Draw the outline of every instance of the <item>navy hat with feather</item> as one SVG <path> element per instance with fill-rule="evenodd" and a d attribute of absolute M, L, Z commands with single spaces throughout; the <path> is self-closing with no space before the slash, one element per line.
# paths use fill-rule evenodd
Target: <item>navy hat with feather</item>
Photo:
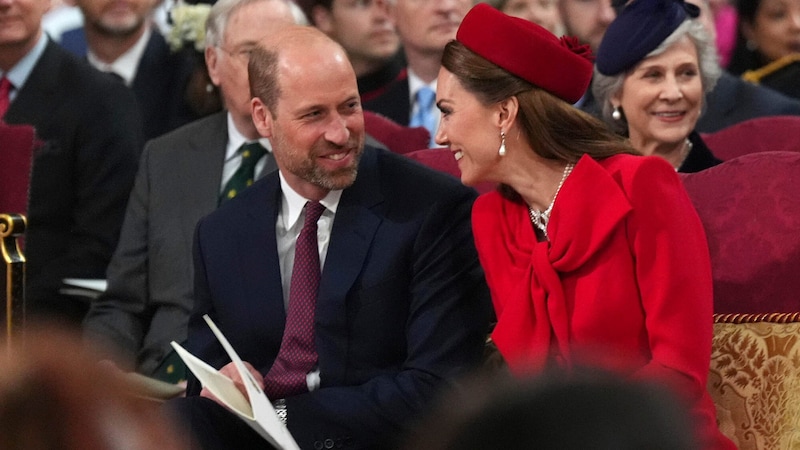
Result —
<path fill-rule="evenodd" d="M 610 76 L 624 72 L 633 67 L 655 49 L 685 21 L 687 17 L 694 18 L 699 17 L 700 9 L 695 5 L 689 4 L 681 0 L 633 0 L 608 27 L 596 53 L 595 63 L 598 71 L 602 74 Z"/>

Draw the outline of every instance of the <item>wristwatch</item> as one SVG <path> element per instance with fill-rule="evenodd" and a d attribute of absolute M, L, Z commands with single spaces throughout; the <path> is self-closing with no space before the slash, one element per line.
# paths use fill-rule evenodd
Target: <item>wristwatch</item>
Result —
<path fill-rule="evenodd" d="M 283 424 L 285 426 L 287 425 L 287 421 L 288 415 L 285 399 L 277 399 L 273 404 L 276 414 L 278 418 Z"/>

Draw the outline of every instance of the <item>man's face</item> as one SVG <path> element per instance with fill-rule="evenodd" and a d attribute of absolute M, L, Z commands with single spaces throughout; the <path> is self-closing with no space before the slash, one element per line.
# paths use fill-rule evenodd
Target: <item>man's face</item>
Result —
<path fill-rule="evenodd" d="M 81 10 L 88 25 L 103 34 L 114 36 L 130 36 L 141 29 L 155 5 L 157 0 L 77 0 L 77 4 Z"/>
<path fill-rule="evenodd" d="M 404 47 L 416 53 L 429 54 L 441 54 L 446 44 L 455 37 L 459 25 L 473 4 L 472 0 L 394 0 L 392 7 L 393 16 Z"/>
<path fill-rule="evenodd" d="M 250 91 L 247 68 L 250 50 L 261 40 L 273 32 L 273 30 L 292 21 L 291 13 L 287 5 L 280 1 L 261 1 L 242 6 L 231 15 L 225 28 L 220 47 L 206 49 L 206 58 L 210 76 L 215 85 L 219 86 L 227 109 L 232 115 L 243 123 L 251 123 Z"/>
<path fill-rule="evenodd" d="M 330 10 L 320 6 L 314 13 L 316 26 L 344 47 L 352 63 L 357 67 L 362 60 L 366 63 L 381 63 L 394 55 L 399 47 L 399 37 L 390 18 L 387 0 L 334 0 Z"/>
<path fill-rule="evenodd" d="M 590 45 L 593 51 L 597 50 L 606 30 L 611 22 L 616 18 L 616 13 L 611 4 L 611 0 L 559 0 L 559 4 L 562 18 L 568 34 L 576 36 L 582 42 Z"/>
<path fill-rule="evenodd" d="M 26 52 L 34 46 L 41 32 L 41 18 L 49 8 L 50 0 L 0 0 L 0 52 L 8 51 L 21 52 Z"/>
<path fill-rule="evenodd" d="M 277 164 L 291 186 L 304 197 L 314 199 L 322 198 L 330 190 L 342 189 L 351 185 L 355 180 L 359 160 L 363 150 L 365 136 L 363 116 L 355 75 L 344 53 L 331 43 L 312 49 L 291 48 L 282 51 L 278 79 L 281 92 L 271 124 L 270 138 Z"/>

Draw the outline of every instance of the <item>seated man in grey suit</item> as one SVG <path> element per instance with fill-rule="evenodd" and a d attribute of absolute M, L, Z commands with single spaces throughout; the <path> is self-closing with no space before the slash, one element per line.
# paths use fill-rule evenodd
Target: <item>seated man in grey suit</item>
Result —
<path fill-rule="evenodd" d="M 131 195 L 119 245 L 109 266 L 107 292 L 94 302 L 84 324 L 85 335 L 89 340 L 110 346 L 109 356 L 124 368 L 166 380 L 176 381 L 184 377 L 183 366 L 170 347 L 170 340 L 181 342 L 186 339 L 188 318 L 192 307 L 192 270 L 191 254 L 192 236 L 197 220 L 213 210 L 237 188 L 230 185 L 235 182 L 237 169 L 246 157 L 237 150 L 248 142 L 260 142 L 266 149 L 270 148 L 269 141 L 259 136 L 251 118 L 247 63 L 249 51 L 257 41 L 293 19 L 287 0 L 220 0 L 212 7 L 207 32 L 206 57 L 212 79 L 220 88 L 228 110 L 187 125 L 148 143 L 143 153 L 134 189 Z M 257 164 L 249 169 L 255 174 L 269 173 L 276 168 L 272 155 L 268 153 L 262 158 L 251 156 Z"/>
<path fill-rule="evenodd" d="M 342 48 L 315 27 L 284 27 L 251 54 L 249 66 L 253 117 L 260 134 L 270 138 L 279 169 L 199 221 L 195 238 L 195 307 L 190 318 L 188 350 L 235 379 L 235 369 L 201 316 L 209 314 L 242 358 L 252 364 L 254 377 L 277 404 L 300 448 L 391 448 L 441 390 L 480 362 L 491 313 L 491 302 L 473 240 L 469 213 L 477 193 L 454 178 L 422 166 L 402 156 L 366 145 L 363 115 L 355 74 Z M 188 396 L 167 402 L 188 421 L 199 443 L 206 449 L 270 448 L 260 436 L 190 378 Z"/>

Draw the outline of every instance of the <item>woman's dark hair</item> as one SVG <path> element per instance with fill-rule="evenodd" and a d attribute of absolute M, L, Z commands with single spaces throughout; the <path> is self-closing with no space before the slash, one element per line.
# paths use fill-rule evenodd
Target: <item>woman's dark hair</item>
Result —
<path fill-rule="evenodd" d="M 535 154 L 547 159 L 556 159 L 574 163 L 585 154 L 597 159 L 623 153 L 636 154 L 635 150 L 621 137 L 608 128 L 603 122 L 544 90 L 492 63 L 473 52 L 457 41 L 451 41 L 446 45 L 442 60 L 443 67 L 454 75 L 465 90 L 473 94 L 486 106 L 514 97 L 518 98 L 519 106 L 517 120 Z M 501 192 L 513 199 L 519 198 L 510 188 L 501 186 Z"/>
<path fill-rule="evenodd" d="M 748 24 L 752 26 L 754 24 L 756 15 L 761 5 L 761 0 L 738 0 L 734 2 L 736 8 L 738 19 L 736 42 L 727 70 L 732 74 L 738 76 L 749 70 L 758 69 L 769 62 L 755 49 L 750 47 L 742 31 L 743 24 Z"/>

